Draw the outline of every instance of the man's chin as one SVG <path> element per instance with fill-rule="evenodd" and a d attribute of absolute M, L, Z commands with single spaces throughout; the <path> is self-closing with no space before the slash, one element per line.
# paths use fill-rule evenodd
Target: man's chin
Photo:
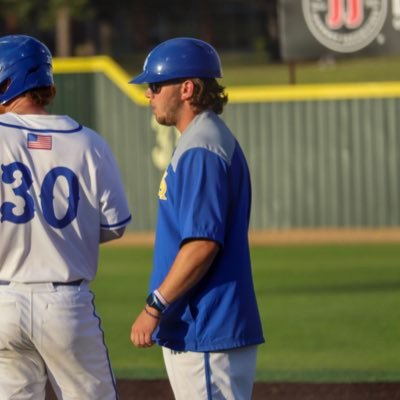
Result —
<path fill-rule="evenodd" d="M 156 118 L 157 123 L 164 126 L 168 126 L 168 124 L 166 122 L 165 118 L 157 118 L 156 116 L 155 120 Z"/>

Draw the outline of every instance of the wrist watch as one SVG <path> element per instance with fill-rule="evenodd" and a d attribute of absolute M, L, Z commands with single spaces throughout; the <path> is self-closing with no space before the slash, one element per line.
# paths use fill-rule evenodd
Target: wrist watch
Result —
<path fill-rule="evenodd" d="M 150 307 L 154 308 L 155 309 L 161 313 L 163 313 L 164 310 L 165 312 L 166 307 L 157 297 L 154 293 L 150 293 L 146 300 L 146 304 Z"/>

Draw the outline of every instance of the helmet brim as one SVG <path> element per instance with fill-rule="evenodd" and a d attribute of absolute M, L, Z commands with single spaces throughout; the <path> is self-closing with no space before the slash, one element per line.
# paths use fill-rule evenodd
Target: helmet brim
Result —
<path fill-rule="evenodd" d="M 165 79 L 162 75 L 160 76 L 153 73 L 146 71 L 144 71 L 129 81 L 129 83 L 134 84 L 154 83 L 164 81 Z"/>
<path fill-rule="evenodd" d="M 147 79 L 148 75 L 146 72 L 143 72 L 129 81 L 130 84 L 138 84 L 149 83 Z"/>

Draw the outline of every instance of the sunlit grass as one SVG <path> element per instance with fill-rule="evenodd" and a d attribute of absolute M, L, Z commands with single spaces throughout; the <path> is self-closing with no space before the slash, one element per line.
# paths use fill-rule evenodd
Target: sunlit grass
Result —
<path fill-rule="evenodd" d="M 398 339 L 400 331 L 399 315 L 400 305 L 400 247 L 396 245 L 332 246 L 312 246 L 256 247 L 252 249 L 254 279 L 267 343 L 260 346 L 257 367 L 257 379 L 268 381 L 290 380 L 295 381 L 367 381 L 400 379 L 400 343 Z M 129 342 L 130 326 L 143 306 L 151 268 L 152 250 L 148 248 L 105 248 L 101 252 L 99 275 L 93 285 L 98 311 L 101 316 L 114 369 L 118 377 L 139 378 L 166 377 L 159 347 L 139 351 Z"/>
<path fill-rule="evenodd" d="M 383 57 L 356 59 L 355 58 L 343 59 L 324 59 L 312 61 L 287 63 L 272 64 L 267 62 L 253 61 L 251 57 L 241 56 L 244 59 L 240 62 L 234 59 L 226 58 L 226 63 L 222 59 L 224 76 L 221 81 L 225 86 L 258 85 L 284 85 L 293 83 L 300 84 L 335 83 L 370 82 L 395 81 L 400 81 L 400 57 Z"/>

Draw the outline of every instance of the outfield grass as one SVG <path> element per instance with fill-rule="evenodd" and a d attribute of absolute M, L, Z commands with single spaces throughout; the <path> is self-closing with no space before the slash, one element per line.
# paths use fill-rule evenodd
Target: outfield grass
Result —
<path fill-rule="evenodd" d="M 285 63 L 275 64 L 249 59 L 242 56 L 243 60 L 241 63 L 239 58 L 236 59 L 222 58 L 224 76 L 221 81 L 227 87 L 240 85 L 285 85 L 291 83 L 292 78 L 296 84 L 346 83 L 361 82 L 400 81 L 400 57 L 396 56 L 386 57 L 362 58 L 350 58 L 319 60 L 286 64 Z"/>
<path fill-rule="evenodd" d="M 318 61 L 303 63 L 298 63 L 291 66 L 292 72 L 287 64 L 266 64 L 230 65 L 224 68 L 224 76 L 221 81 L 226 87 L 248 85 L 286 85 L 290 83 L 292 73 L 294 78 L 296 84 L 348 83 L 359 82 L 367 82 L 400 81 L 400 57 L 381 58 L 349 60 L 339 60 L 331 63 L 327 63 L 323 61 Z"/>
<path fill-rule="evenodd" d="M 400 81 L 400 56 L 387 56 L 356 58 L 352 57 L 346 58 L 313 60 L 293 63 L 270 63 L 265 53 L 221 53 L 221 58 L 223 69 L 223 77 L 220 82 L 227 87 L 249 85 L 285 85 L 291 83 L 291 74 L 294 74 L 295 84 L 345 83 L 365 82 Z M 133 76 L 141 72 L 145 54 L 134 58 L 117 60 L 128 73 Z"/>
<path fill-rule="evenodd" d="M 267 343 L 260 347 L 257 368 L 257 380 L 270 381 L 400 381 L 400 264 L 400 246 L 385 244 L 363 246 L 358 245 L 253 247 L 252 252 L 254 277 Z M 130 325 L 143 306 L 151 267 L 152 250 L 148 248 L 125 248 L 103 247 L 101 251 L 99 274 L 92 287 L 96 295 L 96 302 L 102 321 L 114 369 L 119 378 L 146 378 L 165 377 L 160 348 L 136 349 L 129 343 Z"/>

